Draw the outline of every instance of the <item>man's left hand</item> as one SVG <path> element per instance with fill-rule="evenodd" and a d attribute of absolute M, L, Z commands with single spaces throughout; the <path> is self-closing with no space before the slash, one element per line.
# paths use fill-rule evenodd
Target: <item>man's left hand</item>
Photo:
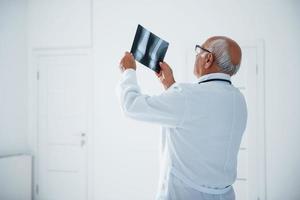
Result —
<path fill-rule="evenodd" d="M 125 54 L 121 60 L 120 63 L 120 69 L 122 73 L 127 69 L 132 69 L 136 70 L 136 63 L 134 57 L 131 53 L 127 52 L 125 52 Z"/>

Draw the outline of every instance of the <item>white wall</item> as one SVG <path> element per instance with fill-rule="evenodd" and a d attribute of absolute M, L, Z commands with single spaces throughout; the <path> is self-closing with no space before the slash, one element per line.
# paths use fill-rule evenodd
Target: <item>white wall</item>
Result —
<path fill-rule="evenodd" d="M 169 0 L 161 1 L 128 1 L 94 0 L 92 4 L 87 1 L 76 1 L 75 5 L 85 4 L 92 7 L 90 19 L 84 11 L 83 17 L 93 24 L 90 28 L 84 22 L 71 19 L 70 15 L 78 16 L 71 12 L 65 15 L 61 11 L 74 4 L 67 0 L 53 3 L 45 0 L 40 2 L 31 0 L 29 5 L 30 39 L 30 47 L 50 46 L 79 46 L 92 44 L 94 49 L 95 81 L 95 118 L 94 122 L 95 126 L 95 160 L 94 189 L 95 199 L 153 199 L 156 191 L 158 172 L 158 153 L 159 127 L 126 119 L 121 114 L 115 94 L 115 86 L 119 78 L 118 63 L 124 51 L 129 50 L 137 24 L 141 23 L 170 42 L 170 47 L 166 59 L 174 69 L 177 79 L 182 81 L 185 70 L 185 54 L 188 50 L 193 51 L 195 43 L 201 43 L 208 37 L 212 35 L 227 35 L 239 41 L 237 42 L 261 39 L 265 40 L 266 128 L 267 178 L 267 200 L 280 200 L 284 199 L 295 200 L 300 199 L 299 178 L 300 158 L 296 151 L 299 151 L 300 131 L 300 93 L 299 40 L 300 30 L 299 22 L 300 16 L 300 1 L 285 0 L 263 1 L 259 0 L 247 1 L 198 1 L 194 0 L 178 2 Z M 144 91 L 152 94 L 163 90 L 153 74 L 143 68 L 138 68 L 139 80 Z M 59 14 L 49 11 L 53 6 L 59 8 Z M 58 21 L 57 17 L 69 22 L 63 26 Z M 48 29 L 56 34 L 45 34 Z M 72 35 L 77 31 L 82 31 L 83 34 Z M 65 43 L 65 36 L 70 36 Z M 84 5 L 82 9 L 88 9 Z M 52 23 L 56 25 L 46 26 Z M 72 31 L 66 28 L 70 26 Z"/>
<path fill-rule="evenodd" d="M 27 10 L 27 0 L 1 0 L 0 3 L 0 155 L 13 154 L 28 151 L 27 136 L 27 96 L 28 92 L 27 85 Z"/>

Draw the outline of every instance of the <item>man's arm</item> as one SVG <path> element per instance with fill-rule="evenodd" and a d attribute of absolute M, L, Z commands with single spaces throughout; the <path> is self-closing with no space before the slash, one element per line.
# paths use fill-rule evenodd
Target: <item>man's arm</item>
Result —
<path fill-rule="evenodd" d="M 168 64 L 164 62 L 160 62 L 159 64 L 161 68 L 160 72 L 155 74 L 157 75 L 157 76 L 160 80 L 166 90 L 172 85 L 176 82 L 175 81 L 172 70 Z M 125 54 L 123 58 L 121 59 L 119 68 L 120 66 L 121 73 L 122 73 L 127 69 L 131 69 L 136 70 L 136 63 L 132 54 L 128 52 L 125 52 Z"/>
<path fill-rule="evenodd" d="M 171 127 L 176 127 L 180 126 L 184 119 L 186 110 L 186 101 L 185 96 L 182 91 L 180 87 L 176 85 L 171 70 L 167 70 L 163 71 L 167 66 L 169 68 L 166 63 L 164 69 L 163 66 L 161 72 L 157 75 L 160 79 L 164 85 L 167 90 L 160 95 L 153 96 L 143 95 L 140 90 L 140 88 L 137 83 L 135 68 L 136 68 L 135 62 L 133 56 L 128 53 L 126 53 L 120 64 L 121 71 L 123 72 L 122 76 L 122 80 L 118 86 L 118 94 L 120 101 L 122 109 L 126 116 L 139 120 L 144 121 L 151 122 Z M 173 84 L 169 85 L 166 84 Z"/>

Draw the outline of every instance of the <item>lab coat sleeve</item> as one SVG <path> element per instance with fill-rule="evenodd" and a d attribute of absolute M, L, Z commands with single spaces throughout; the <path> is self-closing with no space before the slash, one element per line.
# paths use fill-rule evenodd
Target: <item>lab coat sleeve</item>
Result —
<path fill-rule="evenodd" d="M 142 94 L 137 82 L 136 73 L 134 69 L 128 69 L 123 72 L 121 80 L 117 88 L 117 91 L 122 109 L 124 114 L 129 117 L 137 120 L 155 123 L 158 124 L 169 127 L 179 127 L 184 120 L 186 111 L 186 99 L 184 94 L 181 88 L 175 84 L 174 84 L 168 89 L 159 95 L 151 96 Z"/>

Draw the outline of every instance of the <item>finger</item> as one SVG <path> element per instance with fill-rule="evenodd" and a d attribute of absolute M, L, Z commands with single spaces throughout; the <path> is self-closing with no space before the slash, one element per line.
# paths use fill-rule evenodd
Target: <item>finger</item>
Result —
<path fill-rule="evenodd" d="M 161 77 L 162 76 L 162 72 L 161 69 L 159 73 L 155 72 L 155 74 L 158 76 L 156 77 Z"/>
<path fill-rule="evenodd" d="M 125 54 L 125 56 L 124 57 L 132 59 L 134 59 L 134 58 L 133 54 L 126 51 Z"/>
<path fill-rule="evenodd" d="M 122 64 L 120 62 L 119 69 L 122 71 L 124 71 L 124 68 Z"/>
<path fill-rule="evenodd" d="M 120 64 L 124 63 L 124 58 L 122 58 L 120 62 Z"/>
<path fill-rule="evenodd" d="M 164 68 L 164 64 L 161 62 L 159 62 L 160 69 L 161 67 L 160 74 L 162 72 Z"/>
<path fill-rule="evenodd" d="M 162 83 L 164 81 L 165 77 L 163 75 L 159 77 L 159 79 Z"/>
<path fill-rule="evenodd" d="M 133 54 L 127 51 L 125 52 L 125 56 L 128 56 L 133 57 Z"/>
<path fill-rule="evenodd" d="M 165 69 L 169 67 L 167 63 L 165 62 L 160 62 L 159 64 L 162 69 Z"/>

